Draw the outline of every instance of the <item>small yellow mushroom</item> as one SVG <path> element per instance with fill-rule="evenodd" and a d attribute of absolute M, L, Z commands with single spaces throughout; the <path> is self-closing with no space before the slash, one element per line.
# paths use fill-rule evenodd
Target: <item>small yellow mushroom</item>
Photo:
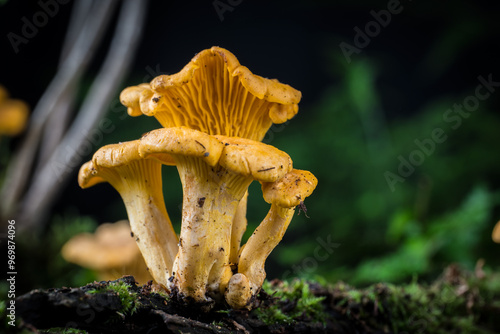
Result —
<path fill-rule="evenodd" d="M 496 243 L 500 243 L 500 221 L 498 221 L 495 226 L 492 232 L 492 240 Z"/>
<path fill-rule="evenodd" d="M 61 251 L 63 257 L 66 261 L 77 264 L 83 267 L 96 271 L 100 280 L 114 280 L 126 275 L 133 275 L 137 282 L 144 284 L 153 279 L 149 273 L 141 253 L 135 241 L 131 236 L 130 226 L 127 220 L 123 220 L 115 223 L 106 223 L 99 226 L 93 234 L 89 233 L 78 234 L 65 243 Z"/>
<path fill-rule="evenodd" d="M 237 209 L 250 184 L 254 179 L 263 182 L 272 182 L 278 180 L 292 169 L 292 161 L 287 154 L 271 146 L 253 140 L 220 136 L 214 136 L 192 129 L 181 127 L 154 130 L 143 136 L 139 148 L 140 154 L 146 157 L 152 154 L 168 154 L 172 156 L 178 169 L 183 188 L 183 212 L 178 254 L 174 266 L 174 279 L 172 283 L 183 299 L 189 298 L 202 303 L 222 299 L 232 274 L 231 265 L 231 252 L 235 245 L 231 235 Z M 241 241 L 241 230 L 236 238 Z"/>
<path fill-rule="evenodd" d="M 8 98 L 8 94 L 4 87 L 0 86 L 0 135 L 15 136 L 21 133 L 24 129 L 26 125 L 28 118 L 29 113 L 29 109 L 26 103 L 20 100 L 12 99 Z"/>
<path fill-rule="evenodd" d="M 104 146 L 95 153 L 92 160 L 81 167 L 79 175 L 79 184 L 83 189 L 105 181 L 110 183 L 120 194 L 124 202 L 130 222 L 132 232 L 135 240 L 153 277 L 157 283 L 165 287 L 172 272 L 173 263 L 178 250 L 178 241 L 165 207 L 162 190 L 161 168 L 162 164 L 172 165 L 174 162 L 171 157 L 165 154 L 152 155 L 147 159 L 141 157 L 138 153 L 139 140 Z"/>
<path fill-rule="evenodd" d="M 271 204 L 270 211 L 241 250 L 238 263 L 238 273 L 243 276 L 235 275 L 231 278 L 226 296 L 227 301 L 231 307 L 236 309 L 245 308 L 250 308 L 251 297 L 258 293 L 266 277 L 265 268 L 265 262 L 268 256 L 281 240 L 294 214 L 296 206 L 304 206 L 303 202 L 313 191 L 317 184 L 317 180 L 311 172 L 294 169 L 275 182 L 262 182 L 262 190 L 265 201 Z"/>

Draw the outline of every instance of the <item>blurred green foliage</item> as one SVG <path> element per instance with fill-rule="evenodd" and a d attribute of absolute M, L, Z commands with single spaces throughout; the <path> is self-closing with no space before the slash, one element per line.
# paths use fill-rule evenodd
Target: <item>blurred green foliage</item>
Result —
<path fill-rule="evenodd" d="M 366 260 L 356 269 L 354 278 L 352 283 L 364 282 L 403 280 L 415 274 L 423 275 L 434 269 L 437 263 L 444 263 L 459 262 L 471 268 L 474 266 L 480 254 L 474 250 L 479 247 L 481 242 L 481 232 L 487 230 L 490 225 L 491 195 L 483 188 L 476 188 L 457 210 L 432 219 L 427 226 L 413 218 L 410 212 L 402 212 L 396 213 L 390 222 L 386 233 L 388 243 L 398 245 L 396 251 L 380 258 Z"/>
<path fill-rule="evenodd" d="M 500 158 L 492 148 L 491 143 L 497 142 L 500 117 L 488 109 L 488 100 L 455 128 L 444 119 L 444 113 L 456 103 L 461 103 L 467 95 L 473 95 L 477 82 L 465 94 L 454 96 L 441 96 L 423 104 L 421 109 L 413 114 L 388 121 L 384 115 L 377 83 L 377 66 L 365 58 L 347 65 L 338 85 L 326 88 L 323 99 L 314 107 L 290 122 L 285 131 L 276 136 L 272 144 L 289 153 L 294 161 L 294 167 L 311 170 L 319 179 L 319 186 L 306 202 L 310 219 L 299 216 L 295 217 L 285 238 L 286 242 L 278 247 L 271 258 L 284 267 L 303 261 L 313 269 L 300 272 L 306 276 L 322 275 L 331 280 L 346 279 L 351 283 L 394 282 L 409 280 L 415 274 L 425 277 L 435 275 L 446 263 L 459 262 L 471 269 L 479 258 L 486 258 L 491 265 L 498 266 L 494 252 L 498 250 L 489 238 L 495 222 L 495 210 L 499 202 L 498 182 Z M 423 155 L 423 162 L 413 166 L 414 171 L 392 186 L 386 180 L 385 172 L 389 171 L 397 176 L 401 157 L 407 161 L 413 152 L 421 150 L 414 141 L 426 141 L 437 127 L 442 130 L 446 139 L 441 143 L 434 142 L 434 149 Z M 327 260 L 315 258 L 314 250 L 317 245 L 317 236 L 330 236 L 341 245 Z"/>

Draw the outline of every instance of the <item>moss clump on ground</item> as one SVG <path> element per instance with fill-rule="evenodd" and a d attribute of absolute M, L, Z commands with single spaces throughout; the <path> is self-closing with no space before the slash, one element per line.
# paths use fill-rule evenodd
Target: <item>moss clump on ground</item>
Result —
<path fill-rule="evenodd" d="M 116 293 L 120 300 L 123 308 L 122 313 L 128 315 L 134 314 L 137 310 L 136 300 L 138 297 L 138 293 L 130 290 L 131 285 L 123 281 L 115 281 L 103 286 L 99 288 L 88 291 L 87 293 L 93 294 L 105 292 L 109 292 Z"/>
<path fill-rule="evenodd" d="M 254 312 L 260 320 L 269 325 L 276 324 L 292 324 L 300 319 L 302 321 L 306 320 L 315 323 L 325 323 L 327 315 L 322 302 L 326 297 L 323 296 L 319 297 L 314 295 L 310 290 L 309 283 L 304 280 L 297 280 L 290 282 L 285 282 L 276 280 L 271 282 L 266 281 L 262 288 L 271 298 L 272 302 L 266 307 L 257 308 Z"/>

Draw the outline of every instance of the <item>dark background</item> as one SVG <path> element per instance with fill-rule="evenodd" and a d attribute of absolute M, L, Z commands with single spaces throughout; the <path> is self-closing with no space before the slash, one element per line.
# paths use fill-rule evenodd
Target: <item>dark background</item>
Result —
<path fill-rule="evenodd" d="M 295 167 L 312 171 L 319 179 L 318 189 L 306 202 L 309 220 L 302 215 L 295 217 L 283 241 L 272 254 L 267 267 L 269 277 L 279 277 L 289 272 L 310 277 L 320 275 L 331 281 L 341 279 L 363 284 L 380 280 L 395 281 L 409 280 L 414 274 L 424 279 L 436 276 L 445 265 L 455 261 L 472 268 L 478 258 L 485 258 L 488 268 L 497 268 L 499 247 L 491 242 L 490 232 L 499 216 L 500 156 L 497 149 L 500 127 L 498 110 L 500 91 L 493 92 L 456 130 L 443 120 L 443 113 L 474 93 L 480 75 L 500 82 L 499 60 L 500 3 L 486 1 L 464 2 L 401 1 L 402 10 L 363 48 L 347 62 L 339 46 L 343 42 L 354 46 L 355 27 L 365 30 L 365 25 L 374 19 L 371 13 L 387 9 L 389 1 L 254 1 L 245 0 L 225 12 L 221 21 L 213 2 L 150 1 L 145 29 L 132 68 L 122 88 L 151 80 L 155 75 L 176 73 L 199 51 L 214 46 L 226 47 L 255 74 L 277 79 L 303 92 L 299 114 L 283 127 L 278 127 L 264 140 L 291 154 Z M 5 1 L 0 8 L 1 53 L 2 65 L 0 80 L 13 97 L 24 100 L 34 107 L 55 73 L 72 3 L 61 5 L 57 14 L 15 53 L 7 37 L 8 32 L 20 34 L 24 16 L 30 20 L 41 9 L 37 1 Z M 79 217 L 88 217 L 97 223 L 125 218 L 125 210 L 117 193 L 107 184 L 83 191 L 76 184 L 76 172 L 62 193 L 51 214 L 52 219 L 68 225 Z M 404 182 L 391 191 L 384 176 L 385 171 L 397 172 L 399 155 L 407 159 L 417 148 L 414 140 L 425 140 L 435 128 L 443 128 L 447 137 Z M 110 101 L 110 117 L 118 129 L 104 139 L 103 144 L 134 139 L 160 125 L 148 117 L 119 119 L 115 101 Z M 165 172 L 165 195 L 169 212 L 174 221 L 180 217 L 181 192 L 176 173 Z M 249 212 L 250 232 L 269 210 L 257 185 L 252 185 Z M 110 29 L 81 85 L 82 100 L 97 72 L 113 35 Z M 314 251 L 321 243 L 318 238 L 328 239 L 339 245 L 324 261 L 315 257 Z M 14 151 L 19 138 L 1 142 Z M 50 285 L 51 279 L 25 285 Z M 46 234 L 53 233 L 49 223 Z"/>

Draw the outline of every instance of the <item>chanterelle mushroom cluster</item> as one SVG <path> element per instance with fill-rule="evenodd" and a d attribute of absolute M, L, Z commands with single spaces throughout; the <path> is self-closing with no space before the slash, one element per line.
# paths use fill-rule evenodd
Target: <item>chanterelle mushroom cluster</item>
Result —
<path fill-rule="evenodd" d="M 215 302 L 226 301 L 233 309 L 250 308 L 265 279 L 264 261 L 282 238 L 293 216 L 295 210 L 316 187 L 317 180 L 310 172 L 293 169 L 289 154 L 261 142 L 272 123 L 283 123 L 297 114 L 301 93 L 287 85 L 252 74 L 248 68 L 241 66 L 235 56 L 225 49 L 215 47 L 198 53 L 178 74 L 157 76 L 152 82 L 126 88 L 119 97 L 131 116 L 147 115 L 155 117 L 164 128 L 152 131 L 135 141 L 106 146 L 97 151 L 92 160 L 82 166 L 79 176 L 80 185 L 85 188 L 106 181 L 116 188 L 125 202 L 133 234 L 154 279 L 184 302 L 199 302 L 208 308 Z M 164 204 L 161 183 L 161 164 L 176 165 L 183 187 L 183 205 L 181 231 L 178 239 L 175 234 Z M 246 228 L 246 212 L 247 190 L 253 180 L 261 182 L 265 201 L 271 204 L 270 211 L 244 246 L 240 244 Z"/>

